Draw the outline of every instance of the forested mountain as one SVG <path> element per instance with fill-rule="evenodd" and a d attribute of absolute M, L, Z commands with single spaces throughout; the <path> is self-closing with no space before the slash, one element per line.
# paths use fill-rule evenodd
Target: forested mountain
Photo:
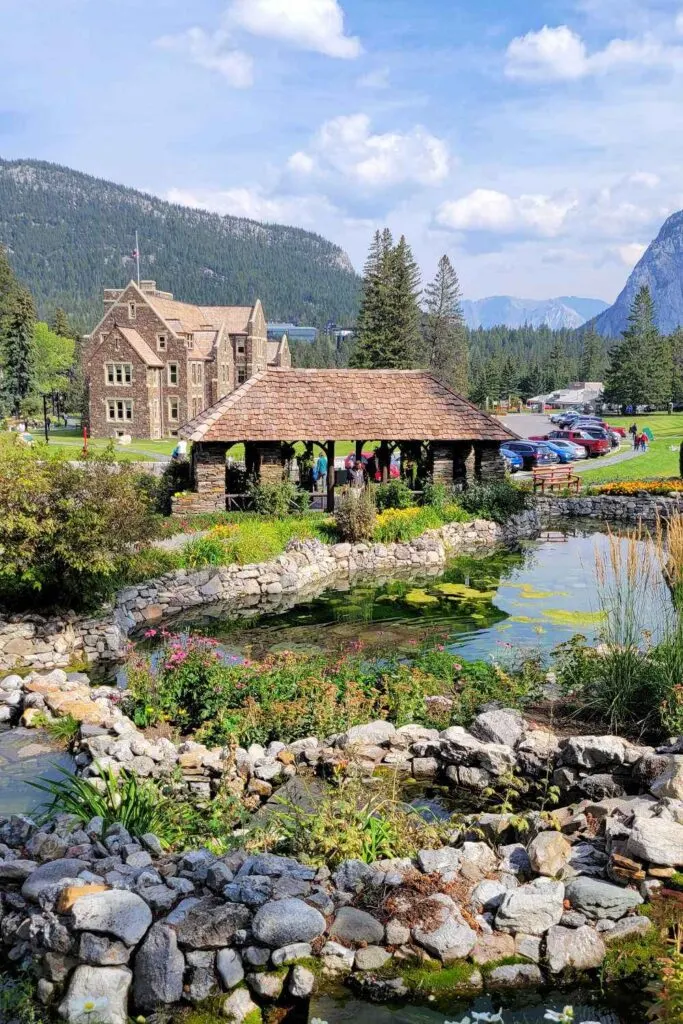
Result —
<path fill-rule="evenodd" d="M 263 224 L 240 218 L 220 215 L 172 204 L 150 195 L 53 164 L 32 160 L 0 161 L 0 243 L 6 247 L 16 276 L 34 295 L 39 316 L 50 317 L 57 306 L 64 307 L 77 327 L 90 328 L 102 313 L 102 288 L 124 286 L 134 275 L 135 230 L 139 232 L 142 277 L 156 280 L 160 288 L 173 292 L 179 299 L 205 304 L 251 304 L 257 297 L 262 300 L 268 319 L 324 325 L 328 321 L 353 322 L 357 313 L 360 282 L 344 250 L 318 235 L 297 228 Z"/>
<path fill-rule="evenodd" d="M 647 285 L 654 305 L 656 327 L 664 334 L 670 334 L 683 324 L 683 211 L 679 211 L 668 218 L 656 238 L 649 246 L 629 277 L 625 287 L 611 307 L 597 317 L 594 323 L 595 331 L 604 336 L 617 337 L 627 328 L 629 313 L 640 289 Z"/>
<path fill-rule="evenodd" d="M 509 296 L 494 296 L 476 300 L 466 300 L 462 302 L 463 313 L 468 326 L 473 329 L 482 328 L 492 328 L 500 325 L 512 328 L 519 328 L 527 325 L 533 327 L 547 327 L 557 330 L 577 328 L 607 308 L 608 304 L 602 300 L 565 296 L 544 300 L 522 299 Z"/>

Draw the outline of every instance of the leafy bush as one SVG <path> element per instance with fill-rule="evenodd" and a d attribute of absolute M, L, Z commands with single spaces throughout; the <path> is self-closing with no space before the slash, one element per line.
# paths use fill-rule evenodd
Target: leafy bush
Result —
<path fill-rule="evenodd" d="M 428 481 L 425 485 L 423 495 L 423 504 L 434 508 L 440 511 L 447 505 L 453 503 L 454 493 L 453 488 L 449 488 L 445 484 Z"/>
<path fill-rule="evenodd" d="M 408 508 L 391 508 L 377 515 L 373 535 L 373 540 L 385 543 L 407 541 L 419 536 L 428 529 L 434 529 L 443 525 L 443 521 L 439 514 L 433 507 L 414 507 Z"/>
<path fill-rule="evenodd" d="M 99 769 L 94 779 L 85 779 L 71 774 L 68 770 L 60 768 L 61 777 L 54 780 L 43 780 L 30 784 L 51 799 L 44 815 L 45 821 L 59 813 L 73 814 L 84 824 L 96 816 L 103 819 L 105 829 L 116 823 L 123 825 L 132 836 L 138 837 L 148 833 L 156 835 L 162 843 L 169 845 L 179 837 L 180 831 L 177 821 L 178 816 L 175 802 L 162 794 L 157 786 L 149 780 L 140 780 L 137 775 L 122 770 L 117 777 L 111 768 Z"/>
<path fill-rule="evenodd" d="M 310 498 L 308 493 L 299 489 L 292 483 L 284 481 L 279 483 L 264 482 L 252 483 L 248 488 L 248 493 L 250 497 L 253 511 L 260 515 L 283 516 L 294 513 L 301 513 L 307 511 L 310 505 Z"/>
<path fill-rule="evenodd" d="M 161 576 L 167 573 L 183 567 L 183 560 L 178 552 L 172 551 L 157 547 L 146 547 L 120 559 L 116 586 L 130 585 Z"/>
<path fill-rule="evenodd" d="M 529 502 L 529 494 L 521 490 L 508 481 L 497 481 L 485 484 L 475 484 L 467 489 L 460 497 L 460 503 L 466 511 L 481 518 L 492 520 L 499 523 L 503 523 L 513 516 L 522 512 L 528 508 Z"/>
<path fill-rule="evenodd" d="M 452 829 L 445 824 L 427 821 L 412 808 L 398 801 L 392 793 L 376 793 L 368 797 L 367 788 L 359 779 L 344 779 L 336 786 L 330 786 L 320 799 L 318 793 L 311 794 L 311 807 L 281 801 L 281 808 L 274 813 L 265 829 L 255 829 L 247 838 L 248 848 L 258 850 L 273 850 L 315 865 L 329 865 L 332 869 L 345 860 L 354 859 L 369 863 L 385 858 L 414 857 L 419 849 L 425 846 L 441 846 Z"/>
<path fill-rule="evenodd" d="M 414 500 L 412 492 L 410 488 L 403 480 L 397 479 L 393 479 L 386 483 L 380 485 L 375 488 L 375 500 L 378 511 L 382 512 L 386 509 L 407 509 L 414 505 Z"/>
<path fill-rule="evenodd" d="M 135 473 L 125 465 L 115 466 L 111 453 L 93 456 L 84 468 L 71 466 L 63 454 L 51 454 L 42 446 L 28 447 L 14 438 L 0 438 L 0 598 L 13 606 L 55 605 L 81 607 L 92 604 L 104 595 L 121 570 L 121 558 L 127 556 L 131 545 L 151 538 L 158 530 L 147 496 L 138 488 Z"/>
<path fill-rule="evenodd" d="M 184 459 L 170 461 L 157 481 L 148 474 L 144 474 L 155 484 L 151 489 L 152 499 L 156 511 L 166 516 L 171 513 L 173 494 L 189 490 L 191 486 L 191 468 L 189 460 Z"/>
<path fill-rule="evenodd" d="M 371 488 L 358 489 L 354 488 L 348 488 L 338 497 L 335 512 L 335 518 L 337 531 L 341 540 L 353 543 L 371 539 L 373 535 L 376 517 L 376 506 Z"/>

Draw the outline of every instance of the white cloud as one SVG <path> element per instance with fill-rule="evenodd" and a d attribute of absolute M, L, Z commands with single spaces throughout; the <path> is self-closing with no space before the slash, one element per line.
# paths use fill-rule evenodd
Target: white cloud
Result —
<path fill-rule="evenodd" d="M 436 222 L 443 227 L 460 231 L 481 231 L 505 234 L 528 234 L 551 237 L 561 234 L 567 216 L 577 205 L 574 200 L 538 194 L 521 195 L 516 198 L 496 190 L 479 189 L 457 200 L 445 202 L 436 213 Z"/>
<path fill-rule="evenodd" d="M 169 202 L 222 214 L 227 214 L 263 222 L 293 224 L 313 227 L 321 217 L 326 217 L 333 213 L 338 213 L 326 197 L 317 195 L 283 196 L 271 193 L 258 187 L 242 187 L 204 192 L 196 192 L 181 188 L 170 188 L 165 197 Z"/>
<path fill-rule="evenodd" d="M 315 169 L 322 176 L 338 175 L 355 180 L 357 184 L 370 189 L 413 183 L 428 186 L 439 184 L 447 177 L 451 165 L 447 143 L 418 126 L 405 133 L 395 132 L 376 134 L 372 132 L 370 118 L 364 114 L 341 116 L 325 122 L 314 137 L 307 153 L 297 152 L 289 160 L 289 170 L 309 174 Z"/>
<path fill-rule="evenodd" d="M 649 189 L 654 189 L 660 184 L 661 180 L 659 176 L 653 173 L 647 172 L 635 172 L 629 176 L 628 181 L 635 185 L 641 185 Z"/>
<path fill-rule="evenodd" d="M 227 23 L 237 25 L 254 35 L 282 40 L 302 49 L 314 51 L 336 58 L 355 59 L 363 51 L 359 39 L 345 34 L 343 10 L 337 0 L 232 0 L 227 16 Z"/>
<path fill-rule="evenodd" d="M 199 27 L 193 27 L 175 36 L 165 36 L 156 40 L 156 45 L 162 48 L 182 55 L 198 66 L 219 73 L 235 88 L 244 89 L 253 85 L 253 61 L 249 54 L 237 49 L 233 48 L 230 36 L 225 30 L 219 30 L 211 34 Z"/>
<path fill-rule="evenodd" d="M 630 268 L 634 266 L 640 260 L 647 248 L 647 245 L 636 242 L 632 242 L 617 247 L 616 251 L 623 264 Z"/>
<path fill-rule="evenodd" d="M 675 22 L 675 29 L 678 34 L 683 35 L 683 11 L 677 15 Z"/>
<path fill-rule="evenodd" d="M 603 49 L 589 54 L 584 40 L 566 25 L 553 28 L 545 26 L 540 30 L 513 39 L 507 48 L 505 70 L 507 77 L 534 81 L 555 80 L 576 80 L 591 75 L 604 75 L 621 67 L 683 69 L 683 47 L 667 45 L 649 33 L 638 39 L 613 39 Z"/>

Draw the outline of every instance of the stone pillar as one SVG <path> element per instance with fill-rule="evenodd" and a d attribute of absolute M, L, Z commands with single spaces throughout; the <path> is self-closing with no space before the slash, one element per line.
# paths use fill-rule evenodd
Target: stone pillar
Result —
<path fill-rule="evenodd" d="M 505 465 L 499 449 L 501 445 L 497 442 L 475 442 L 475 477 L 478 482 L 485 483 L 505 479 Z"/>
<path fill-rule="evenodd" d="M 440 483 L 450 487 L 454 485 L 455 457 L 455 444 L 448 442 L 432 442 L 432 472 L 433 482 L 436 484 Z"/>
<path fill-rule="evenodd" d="M 327 512 L 333 515 L 335 507 L 335 440 L 328 440 L 326 447 L 326 454 L 328 462 L 326 487 L 327 493 Z"/>
<path fill-rule="evenodd" d="M 471 442 L 458 442 L 453 444 L 454 462 L 453 483 L 456 490 L 463 491 L 474 478 L 473 451 L 473 446 Z"/>
<path fill-rule="evenodd" d="M 285 465 L 283 459 L 283 454 L 281 442 L 265 442 L 257 444 L 260 469 L 260 479 L 262 482 L 281 483 L 285 477 Z"/>
<path fill-rule="evenodd" d="M 192 449 L 192 472 L 197 499 L 194 504 L 194 511 L 225 511 L 226 505 L 226 451 L 229 446 L 222 442 L 194 442 Z"/>
<path fill-rule="evenodd" d="M 381 475 L 381 481 L 383 484 L 388 482 L 390 478 L 390 471 L 391 453 L 389 445 L 387 441 L 381 441 L 379 448 L 378 458 L 379 464 L 379 468 Z"/>

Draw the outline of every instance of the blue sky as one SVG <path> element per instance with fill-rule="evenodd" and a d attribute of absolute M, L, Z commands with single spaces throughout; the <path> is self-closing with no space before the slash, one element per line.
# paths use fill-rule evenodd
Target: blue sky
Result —
<path fill-rule="evenodd" d="M 683 1 L 653 0 L 323 0 L 177 0 L 0 0 L 0 156 L 48 159 L 181 202 L 223 212 L 300 225 L 340 242 L 360 269 L 374 228 L 385 224 L 409 237 L 427 280 L 442 252 L 451 255 L 467 297 L 506 293 L 535 298 L 574 293 L 612 299 L 667 215 L 683 207 Z"/>

